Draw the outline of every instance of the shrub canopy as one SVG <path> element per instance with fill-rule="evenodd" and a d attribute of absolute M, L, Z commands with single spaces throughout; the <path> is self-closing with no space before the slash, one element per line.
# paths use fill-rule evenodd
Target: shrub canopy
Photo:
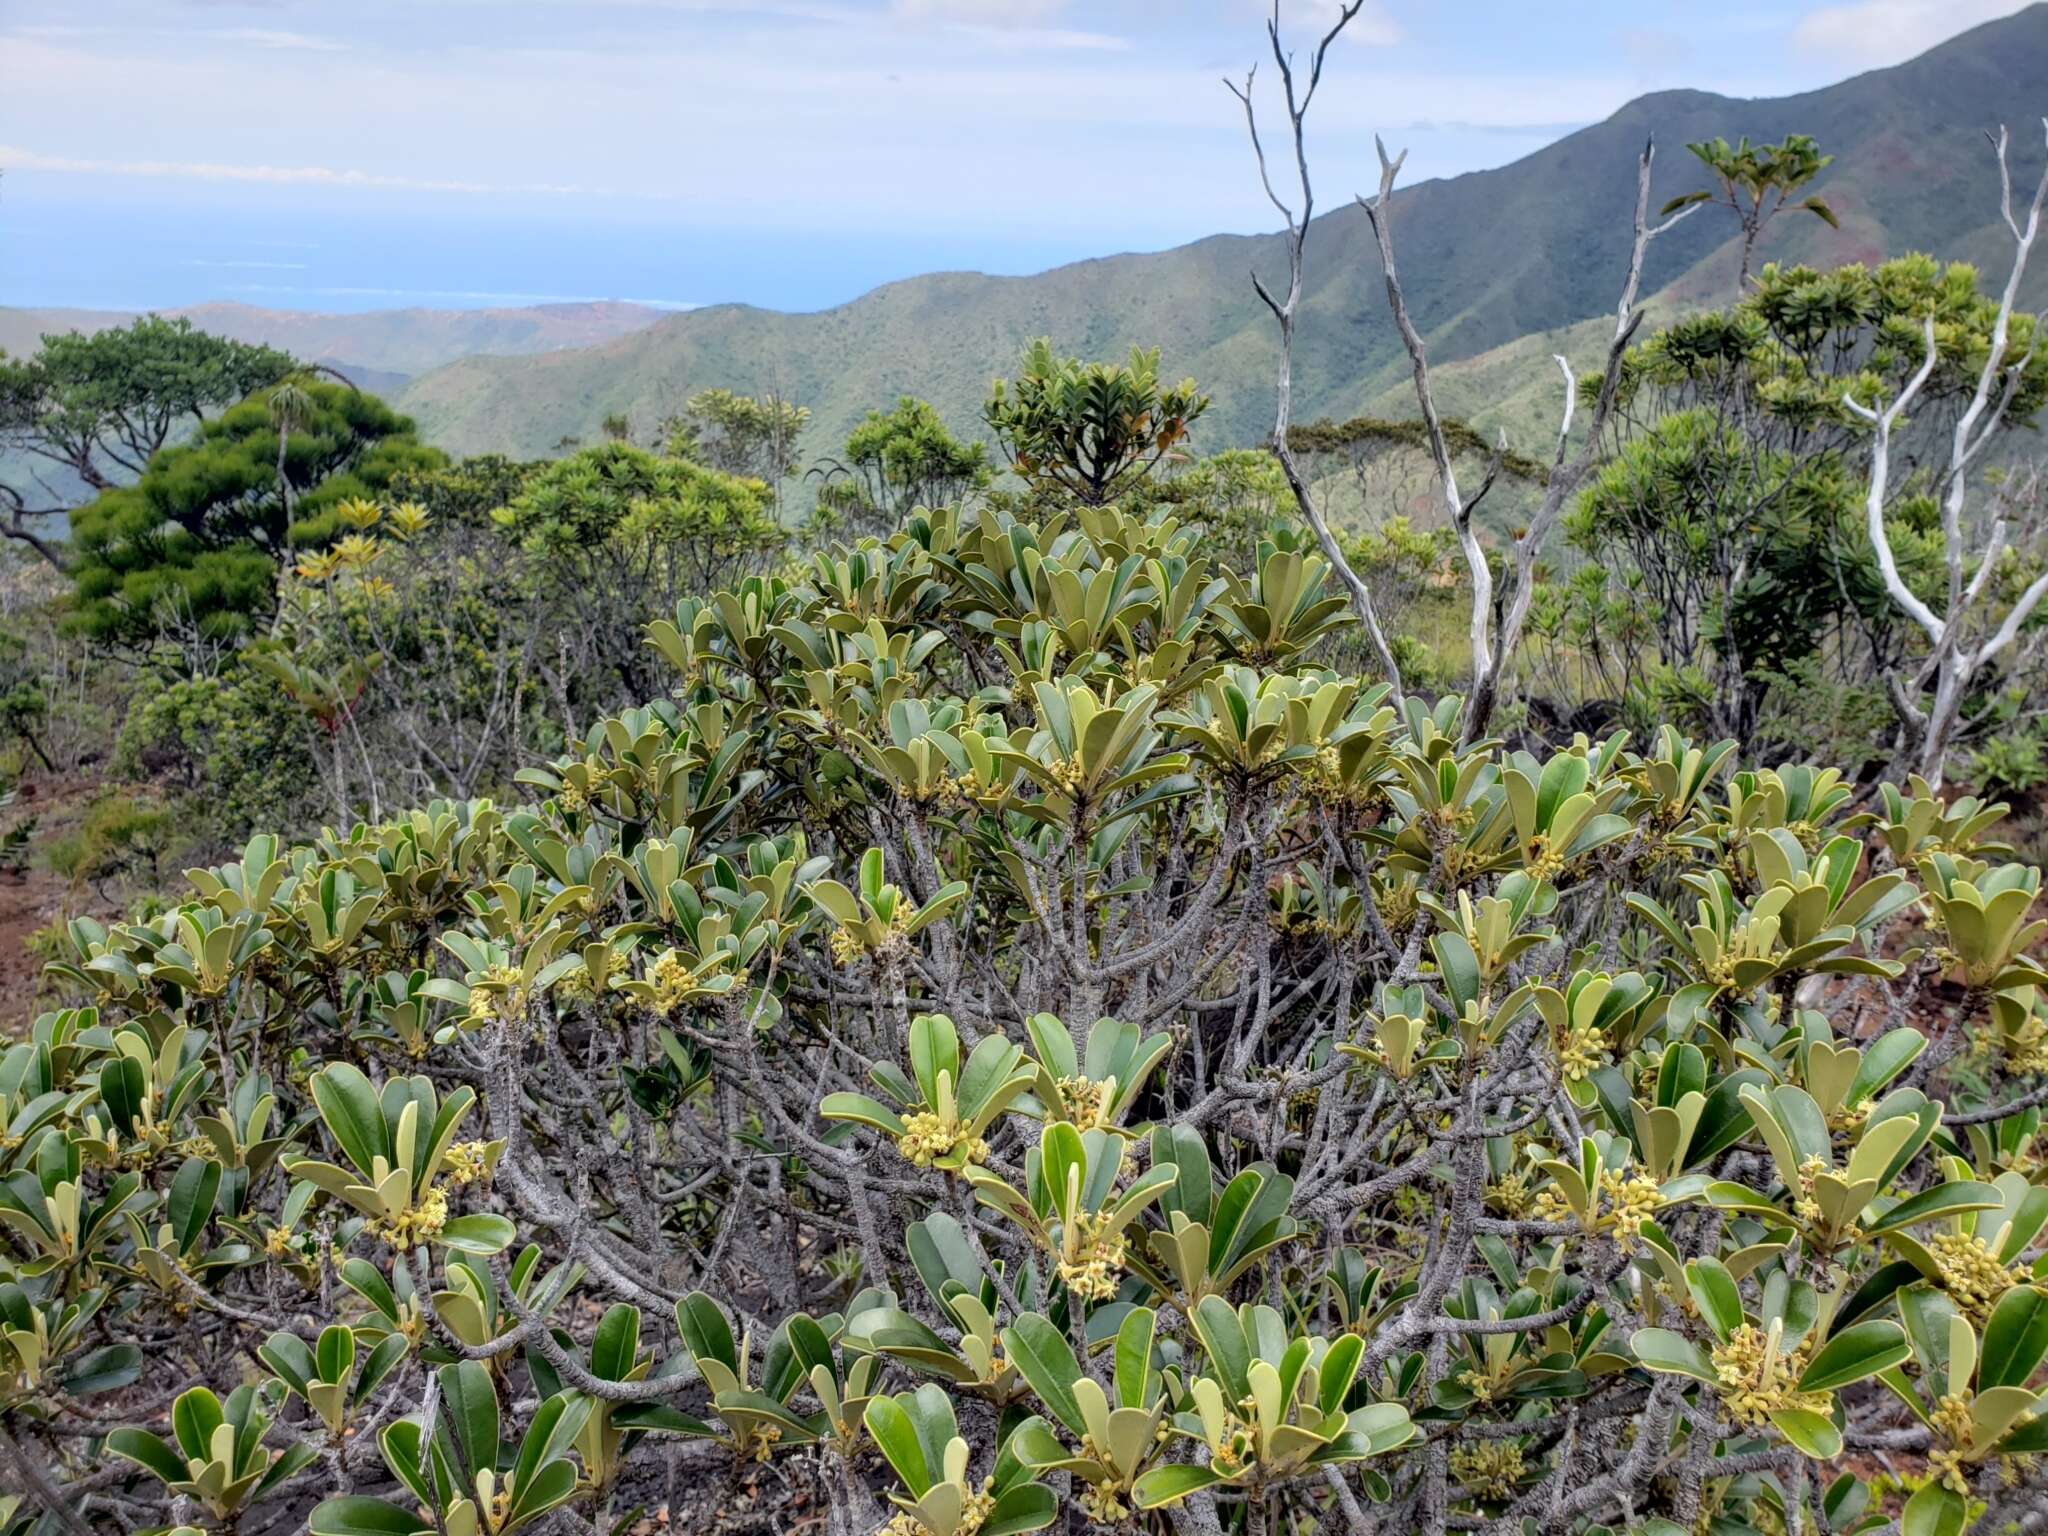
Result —
<path fill-rule="evenodd" d="M 1077 1523 L 1339 1529 L 1360 1509 L 1434 1530 L 1639 1517 L 1770 1532 L 1813 1498 L 1837 1531 L 1883 1523 L 1885 1509 L 1843 1458 L 1878 1444 L 1924 1457 L 1907 1527 L 1955 1530 L 2046 1450 L 2041 1081 L 2048 1068 L 2037 870 L 2003 860 L 1995 808 L 1900 785 L 1867 800 L 1826 765 L 1738 765 L 1729 744 L 1617 735 L 1541 755 L 1455 739 L 1456 698 L 1431 706 L 1317 665 L 1317 645 L 1349 622 L 1317 556 L 1268 542 L 1235 570 L 1171 515 L 1082 505 L 1026 522 L 1001 509 L 920 511 L 898 529 L 676 604 L 643 634 L 667 691 L 595 724 L 511 803 L 443 802 L 292 845 L 262 834 L 147 921 L 72 924 L 52 978 L 73 996 L 0 1057 L 0 1415 L 52 1477 L 83 1479 L 101 1441 L 134 1475 L 94 1481 L 90 1520 L 393 1532 L 538 1529 L 562 1505 L 605 1530 L 667 1476 L 662 1446 L 826 1506 L 838 1528 L 942 1536 Z M 711 471 L 675 464 L 641 487 L 637 450 L 610 444 L 530 481 L 506 516 L 550 539 L 558 480 L 618 483 L 614 521 L 697 507 Z"/>

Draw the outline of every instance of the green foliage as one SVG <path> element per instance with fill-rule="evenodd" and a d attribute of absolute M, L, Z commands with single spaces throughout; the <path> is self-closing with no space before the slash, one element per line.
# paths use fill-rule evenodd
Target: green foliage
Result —
<path fill-rule="evenodd" d="M 164 858 L 183 840 L 183 833 L 170 809 L 160 803 L 112 790 L 96 798 L 76 828 L 50 841 L 45 855 L 52 870 L 72 881 L 97 883 L 124 876 L 154 883 L 161 875 Z"/>
<path fill-rule="evenodd" d="M 1461 738 L 1462 700 L 1401 696 L 1338 667 L 1353 611 L 1321 553 L 1274 521 L 1270 465 L 1230 459 L 1155 481 L 1200 397 L 1036 349 L 989 409 L 1030 487 L 975 499 L 987 466 L 914 400 L 863 428 L 829 501 L 877 530 L 790 562 L 763 483 L 614 440 L 532 473 L 413 474 L 447 511 L 273 481 L 287 529 L 318 516 L 283 587 L 275 642 L 153 709 L 181 737 L 250 677 L 290 699 L 343 815 L 303 839 L 265 832 L 125 920 L 65 923 L 46 975 L 64 997 L 0 1053 L 0 1414 L 68 1491 L 101 1450 L 136 1464 L 121 1519 L 304 1521 L 315 1536 L 623 1529 L 662 1482 L 708 1530 L 744 1492 L 779 1529 L 809 1520 L 896 1536 L 994 1536 L 1066 1522 L 1137 1531 L 1516 1528 L 1782 1531 L 1812 1492 L 1845 1532 L 1888 1517 L 1847 1473 L 1871 1441 L 1927 1458 L 1901 1528 L 1999 1531 L 2025 1509 L 2048 1344 L 2048 1183 L 2038 1106 L 2048 1058 L 2039 874 L 1991 839 L 2004 809 L 1795 760 L 1744 764 L 1735 735 L 1562 731 L 1555 742 Z M 1755 669 L 1809 665 L 1826 599 L 1788 552 L 1841 531 L 1847 426 L 1822 401 L 1906 361 L 1852 279 L 1819 282 L 1817 330 L 1778 304 L 1809 282 L 1769 272 L 1748 315 L 1665 333 L 1630 361 L 1630 439 L 1574 515 L 1589 563 L 1545 621 L 1650 657 L 1659 623 L 1683 623 L 1717 655 L 1654 654 L 1655 701 L 1747 727 Z M 535 738 L 489 722 L 541 695 L 567 719 L 513 783 L 384 814 L 369 746 L 401 736 L 479 763 L 519 761 Z M 1359 552 L 1427 587 L 1438 544 L 1393 518 Z M 1982 318 L 1957 278 L 1901 267 L 1896 292 Z M 326 403 L 297 383 L 237 410 L 306 429 Z M 173 828 L 132 808 L 104 818 L 107 846 L 144 848 Z M 139 1385 L 106 1420 L 67 1424 L 62 1397 Z M 498 657 L 545 628 L 544 689 Z"/>
<path fill-rule="evenodd" d="M 948 431 L 934 408 L 924 401 L 905 395 L 889 413 L 871 410 L 847 438 L 842 454 L 822 466 L 825 472 L 818 489 L 817 519 L 820 532 L 876 532 L 893 527 L 916 508 L 937 508 L 957 504 L 966 493 L 985 486 L 992 477 L 983 445 L 962 443 Z"/>
<path fill-rule="evenodd" d="M 1765 267 L 1738 305 L 1680 319 L 1630 350 L 1623 364 L 1613 452 L 1580 492 L 1565 519 L 1566 541 L 1588 563 L 1540 593 L 1530 630 L 1539 645 L 1563 641 L 1580 670 L 1573 691 L 1611 690 L 1631 720 L 1652 724 L 1668 719 L 1742 740 L 1813 741 L 1797 724 L 1817 709 L 1813 690 L 1839 694 L 1842 710 L 1867 719 L 1853 695 L 1889 665 L 1886 648 L 1895 625 L 1864 530 L 1863 428 L 1843 401 L 1889 398 L 1923 360 L 1922 317 L 1934 316 L 1939 357 L 1911 423 L 1912 441 L 1929 449 L 1944 440 L 1975 386 L 1998 310 L 1971 266 L 1909 255 L 1872 268 Z M 1935 502 L 1917 486 L 1888 515 L 1907 584 L 1930 594 L 1947 579 Z M 2031 411 L 2048 399 L 2048 359 L 2033 357 L 2016 376 L 2013 411 Z M 2015 343 L 2025 355 L 2032 320 L 2014 317 Z M 1873 634 L 1874 656 L 1844 635 Z M 1844 722 L 1845 749 L 1863 750 Z"/>
<path fill-rule="evenodd" d="M 489 526 L 491 513 L 515 499 L 540 466 L 494 454 L 477 454 L 451 462 L 402 466 L 389 478 L 388 499 L 397 504 L 411 503 L 421 507 L 432 523 Z"/>
<path fill-rule="evenodd" d="M 1723 138 L 1688 144 L 1687 148 L 1715 178 L 1717 188 L 1683 195 L 1666 203 L 1660 212 L 1667 215 L 1691 206 L 1715 201 L 1734 210 L 1742 231 L 1742 253 L 1739 286 L 1747 286 L 1752 252 L 1763 228 L 1835 158 L 1820 154 L 1811 136 L 1793 133 L 1781 143 L 1752 145 L 1746 135 L 1733 147 Z M 1793 205 L 1834 228 L 1840 225 L 1828 203 L 1809 194 Z"/>
<path fill-rule="evenodd" d="M 1428 1487 L 1428 1439 L 1453 1443 L 1460 1510 L 1512 1509 L 1560 1449 L 1557 1406 L 1629 1414 L 1667 1467 L 1755 1453 L 1835 1463 L 1878 1383 L 1922 1426 L 1936 1473 L 1914 1509 L 1990 1498 L 2033 1440 L 2048 1209 L 2029 1087 L 2048 1067 L 2037 872 L 1997 860 L 1996 809 L 1888 785 L 1865 813 L 1833 769 L 1736 767 L 1733 742 L 1586 740 L 1541 755 L 1451 736 L 1460 701 L 1403 702 L 1309 660 L 1334 619 L 1321 565 L 1269 544 L 1249 580 L 1189 544 L 1173 509 L 1078 508 L 1036 525 L 992 507 L 919 515 L 895 534 L 680 604 L 647 635 L 681 694 L 606 717 L 509 804 L 444 803 L 293 844 L 261 835 L 148 921 L 70 923 L 50 974 L 81 1006 L 44 1015 L 0 1059 L 0 1290 L 14 1401 L 156 1375 L 200 1307 L 246 1338 L 272 1384 L 109 1442 L 221 1522 L 260 1498 L 316 1498 L 314 1532 L 512 1531 L 565 1504 L 604 1524 L 679 1438 L 733 1470 L 824 1457 L 846 1511 L 887 1493 L 900 1536 L 1040 1529 L 1061 1513 L 1109 1524 L 1251 1505 L 1272 1514 L 1329 1515 L 1334 1493 L 1394 1511 Z M 528 526 L 529 537 L 610 536 L 637 512 L 622 495 Z M 295 1431 L 259 1452 L 213 1421 L 252 1424 L 289 1400 Z M 1588 1448 L 1588 1497 L 1619 1497 L 1631 1461 Z M 634 1276 L 661 1265 L 687 1285 L 669 1320 Z M 743 1201 L 767 1235 L 709 1263 Z M 1724 1518 L 1763 1521 L 1763 1493 L 1722 1493 Z M 372 1432 L 394 1495 L 349 1460 Z M 614 444 L 602 460 L 711 476 Z M 1638 1507 L 1673 1509 L 1650 1471 Z M 583 1236 L 584 1203 L 617 1216 Z"/>
<path fill-rule="evenodd" d="M 267 398 L 255 396 L 206 421 L 193 440 L 159 451 L 135 484 L 106 492 L 76 514 L 73 525 L 79 622 L 88 634 L 106 643 L 146 649 L 167 631 L 188 630 L 209 641 L 236 641 L 257 630 L 274 608 L 276 570 L 295 550 L 323 548 L 345 530 L 335 514 L 339 504 L 385 489 L 399 469 L 431 467 L 440 456 L 414 439 L 411 423 L 375 398 L 333 383 L 286 384 L 301 400 L 282 441 Z"/>
<path fill-rule="evenodd" d="M 797 443 L 809 421 L 810 410 L 775 396 L 749 397 L 724 388 L 699 391 L 687 399 L 683 411 L 663 424 L 663 450 L 671 456 L 690 459 L 727 474 L 759 480 L 773 487 L 794 473 L 798 464 Z"/>
<path fill-rule="evenodd" d="M 170 320 L 151 314 L 124 326 L 94 332 L 45 335 L 33 356 L 13 361 L 0 356 L 0 430 L 31 454 L 70 471 L 94 491 L 142 475 L 152 457 L 177 435 L 199 425 L 207 412 L 235 402 L 290 373 L 295 365 L 287 354 L 194 330 L 187 319 Z"/>
<path fill-rule="evenodd" d="M 1058 487 L 1086 505 L 1099 506 L 1121 494 L 1176 450 L 1210 402 L 1189 379 L 1163 388 L 1158 377 L 1158 352 L 1133 349 L 1127 365 L 1090 364 L 1056 355 L 1043 337 L 1026 348 L 1015 381 L 996 380 L 982 414 L 1015 472 L 1029 484 Z"/>
<path fill-rule="evenodd" d="M 171 676 L 145 678 L 122 723 L 115 756 L 116 770 L 129 777 L 164 775 L 182 793 L 195 831 L 227 842 L 236 830 L 255 825 L 299 825 L 307 818 L 313 769 L 302 734 L 289 714 L 277 708 L 277 682 L 255 665 L 256 654 L 245 650 L 229 660 L 219 673 L 186 678 Z"/>

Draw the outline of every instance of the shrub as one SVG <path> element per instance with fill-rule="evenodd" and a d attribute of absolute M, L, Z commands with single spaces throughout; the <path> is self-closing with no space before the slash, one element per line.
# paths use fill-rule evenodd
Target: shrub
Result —
<path fill-rule="evenodd" d="M 1886 785 L 1865 810 L 1832 768 L 1737 764 L 1730 744 L 1618 733 L 1537 756 L 1447 734 L 1459 711 L 1320 668 L 1315 650 L 1349 621 L 1313 555 L 1265 543 L 1252 571 L 1221 566 L 1174 517 L 1081 506 L 1039 522 L 954 510 L 678 604 L 645 634 L 669 691 L 594 724 L 513 803 L 443 802 L 292 845 L 262 834 L 146 921 L 71 924 L 51 977 L 71 994 L 1 1058 L 0 1307 L 6 1444 L 92 1526 L 306 1524 L 314 1533 L 616 1529 L 668 1482 L 671 1523 L 829 1524 L 937 1536 L 1094 1525 L 1127 1529 L 1584 1528 L 1618 1519 L 1775 1532 L 1816 1504 L 1842 1532 L 1886 1521 L 1851 1460 L 1880 1447 L 1912 1469 L 1907 1530 L 2003 1529 L 2048 1438 L 2040 1108 L 2048 1059 L 2038 872 L 2001 859 L 1997 807 Z"/>

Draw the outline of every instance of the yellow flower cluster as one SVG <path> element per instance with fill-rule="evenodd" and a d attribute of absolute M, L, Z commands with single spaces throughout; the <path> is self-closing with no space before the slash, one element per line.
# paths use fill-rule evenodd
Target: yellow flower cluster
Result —
<path fill-rule="evenodd" d="M 1122 1502 L 1116 1485 L 1108 1483 L 1082 1483 L 1077 1502 L 1089 1520 L 1098 1525 L 1115 1526 L 1129 1517 L 1130 1509 Z"/>
<path fill-rule="evenodd" d="M 1343 775 L 1339 755 L 1335 747 L 1324 746 L 1298 770 L 1302 788 L 1309 797 L 1326 805 L 1362 809 L 1369 807 L 1378 791 L 1372 782 L 1356 783 L 1347 781 Z"/>
<path fill-rule="evenodd" d="M 1510 1219 L 1525 1217 L 1531 1208 L 1532 1198 L 1528 1181 L 1523 1172 L 1517 1169 L 1504 1174 L 1486 1189 L 1485 1200 L 1488 1205 Z"/>
<path fill-rule="evenodd" d="M 2004 1040 L 2007 1069 L 2016 1074 L 2048 1074 L 2048 1022 L 2037 1014 L 2028 1017 L 2022 1025 Z"/>
<path fill-rule="evenodd" d="M 867 949 L 859 933 L 848 927 L 835 927 L 828 939 L 834 963 L 845 968 L 860 959 Z M 877 953 L 899 948 L 905 941 L 913 909 L 907 901 L 898 901 L 887 935 L 875 947 Z"/>
<path fill-rule="evenodd" d="M 295 1234 L 289 1226 L 278 1226 L 270 1229 L 265 1238 L 264 1249 L 268 1257 L 275 1260 L 282 1260 L 295 1251 Z"/>
<path fill-rule="evenodd" d="M 1067 756 L 1056 753 L 1044 765 L 1049 771 L 1051 778 L 1061 791 L 1071 798 L 1079 795 L 1087 777 L 1086 769 L 1079 755 Z"/>
<path fill-rule="evenodd" d="M 489 1176 L 486 1141 L 473 1140 L 452 1144 L 444 1156 L 443 1171 L 459 1186 L 466 1187 Z"/>
<path fill-rule="evenodd" d="M 1477 1499 L 1506 1500 L 1527 1472 L 1521 1446 L 1516 1441 L 1482 1441 L 1452 1449 L 1448 1463 L 1451 1476 Z"/>
<path fill-rule="evenodd" d="M 1483 1371 L 1475 1367 L 1469 1367 L 1458 1374 L 1457 1380 L 1470 1391 L 1477 1402 L 1483 1406 L 1492 1404 L 1495 1394 L 1495 1381 Z"/>
<path fill-rule="evenodd" d="M 971 1136 L 966 1126 L 959 1121 L 948 1122 L 934 1112 L 922 1111 L 906 1117 L 904 1134 L 896 1142 L 898 1152 L 916 1167 L 929 1167 L 936 1160 L 964 1151 L 964 1161 L 975 1162 L 988 1156 L 989 1148 L 985 1140 Z"/>
<path fill-rule="evenodd" d="M 1573 1024 L 1556 1048 L 1561 1069 L 1567 1081 L 1583 1080 L 1600 1066 L 1608 1046 L 1604 1030 L 1591 1024 Z"/>
<path fill-rule="evenodd" d="M 1637 1235 L 1641 1222 L 1653 1216 L 1661 1201 L 1658 1182 L 1641 1170 L 1626 1174 L 1619 1170 L 1607 1169 L 1600 1176 L 1600 1191 L 1609 1204 L 1616 1246 L 1626 1252 Z"/>
<path fill-rule="evenodd" d="M 1798 1171 L 1799 1188 L 1794 1201 L 1794 1212 L 1802 1221 L 1819 1222 L 1824 1214 L 1820 1205 L 1813 1195 L 1813 1187 L 1816 1177 L 1831 1172 L 1831 1165 L 1827 1159 L 1817 1155 L 1809 1157 L 1800 1164 Z"/>
<path fill-rule="evenodd" d="M 1804 1349 L 1788 1352 L 1774 1348 L 1766 1332 L 1746 1323 L 1712 1351 L 1712 1363 L 1718 1378 L 1722 1402 L 1737 1422 L 1752 1426 L 1762 1426 L 1773 1411 L 1803 1410 L 1825 1415 L 1832 1410 L 1832 1394 L 1825 1392 L 1799 1392 L 1794 1385 L 1804 1365 Z"/>
<path fill-rule="evenodd" d="M 1564 870 L 1567 860 L 1562 851 L 1553 848 L 1547 836 L 1538 834 L 1533 836 L 1524 851 L 1524 870 L 1532 880 L 1551 881 Z"/>
<path fill-rule="evenodd" d="M 529 1001 L 523 973 L 517 966 L 493 965 L 471 990 L 465 1023 L 474 1028 L 498 1019 L 512 1025 L 522 1023 L 527 1019 Z"/>
<path fill-rule="evenodd" d="M 1968 1479 L 1963 1471 L 1964 1449 L 1970 1440 L 1973 1424 L 1972 1404 L 1969 1398 L 1956 1394 L 1946 1394 L 1939 1401 L 1930 1417 L 1931 1428 L 1948 1444 L 1930 1449 L 1928 1464 L 1930 1481 L 1940 1482 L 1960 1494 L 1969 1494 Z"/>
<path fill-rule="evenodd" d="M 445 1226 L 448 1215 L 447 1193 L 438 1187 L 431 1187 L 418 1202 L 389 1220 L 371 1219 L 364 1229 L 396 1249 L 405 1250 L 439 1235 Z"/>
<path fill-rule="evenodd" d="M 1941 1284 L 1966 1314 L 1981 1323 L 1999 1297 L 2024 1276 L 2004 1266 L 1985 1242 L 1973 1234 L 1940 1231 L 1927 1244 L 1938 1268 Z"/>
<path fill-rule="evenodd" d="M 965 1500 L 954 1531 L 956 1536 L 972 1536 L 987 1522 L 994 1509 L 993 1476 L 984 1480 L 979 1490 L 969 1494 Z M 909 1511 L 898 1511 L 876 1536 L 935 1536 L 932 1532 Z"/>
<path fill-rule="evenodd" d="M 1078 1213 L 1057 1266 L 1057 1275 L 1075 1297 L 1090 1301 L 1107 1301 L 1115 1295 L 1124 1266 L 1126 1246 L 1123 1234 L 1105 1235 L 1106 1219 L 1085 1213 Z"/>
<path fill-rule="evenodd" d="M 1240 1401 L 1237 1412 L 1226 1411 L 1222 1434 L 1219 1441 L 1211 1449 L 1211 1466 L 1225 1476 L 1234 1475 L 1256 1456 L 1256 1440 L 1250 1419 L 1256 1412 L 1255 1401 L 1248 1397 Z"/>
<path fill-rule="evenodd" d="M 653 1008 L 664 1016 L 671 1016 L 687 999 L 700 981 L 696 973 L 682 961 L 677 951 L 671 949 L 664 952 L 654 963 L 648 977 L 654 988 Z"/>
<path fill-rule="evenodd" d="M 1091 1081 L 1085 1075 L 1059 1079 L 1057 1086 L 1062 1108 L 1067 1118 L 1077 1125 L 1091 1126 L 1096 1123 L 1103 1107 L 1105 1085 Z"/>

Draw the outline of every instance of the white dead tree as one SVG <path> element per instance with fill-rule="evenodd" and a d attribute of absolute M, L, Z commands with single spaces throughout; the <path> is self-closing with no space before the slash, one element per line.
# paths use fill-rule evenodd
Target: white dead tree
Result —
<path fill-rule="evenodd" d="M 2048 592 L 2048 573 L 2035 578 L 1996 623 L 1984 602 L 2000 558 L 2024 538 L 2041 533 L 2036 477 L 2011 483 L 1996 497 L 1979 543 L 1964 524 L 1970 472 L 1998 431 L 2026 379 L 2047 316 L 2037 316 L 2025 352 L 2012 357 L 2011 318 L 2048 192 L 2047 165 L 2022 222 L 2015 216 L 2005 130 L 1994 140 L 2001 183 L 2001 212 L 2016 249 L 1974 391 L 1955 424 L 1938 491 L 1946 573 L 1941 612 L 1913 591 L 1900 572 L 1887 529 L 1892 439 L 1902 415 L 1921 393 L 1939 360 L 1933 315 L 1924 324 L 1924 358 L 1891 404 L 1866 407 L 1845 393 L 1847 409 L 1873 426 L 1866 512 L 1867 532 L 1890 601 L 1926 635 L 1930 650 L 1909 681 L 1888 675 L 1887 687 L 1904 732 L 1904 762 L 1935 786 L 1940 783 L 1944 760 L 1971 683 L 2019 638 L 2022 629 Z"/>
<path fill-rule="evenodd" d="M 1276 298 L 1255 270 L 1251 275 L 1256 291 L 1275 317 L 1280 334 L 1273 447 L 1297 507 L 1348 594 L 1397 699 L 1404 692 L 1400 671 L 1377 613 L 1369 587 L 1351 565 L 1304 480 L 1290 445 L 1293 334 L 1302 288 L 1304 252 L 1314 206 L 1304 132 L 1305 120 L 1320 79 L 1328 48 L 1361 9 L 1366 0 L 1345 0 L 1334 23 L 1315 46 L 1304 87 L 1298 89 L 1291 57 L 1280 41 L 1278 0 L 1274 0 L 1267 27 L 1270 46 L 1280 76 L 1298 186 L 1298 209 L 1278 194 L 1267 163 L 1252 97 L 1257 65 L 1248 72 L 1242 87 L 1226 79 L 1226 87 L 1241 100 L 1264 191 L 1285 222 L 1288 276 L 1284 300 Z"/>
<path fill-rule="evenodd" d="M 1655 142 L 1646 142 L 1640 156 L 1630 257 L 1590 424 L 1577 454 L 1566 460 L 1577 400 L 1576 378 L 1566 357 L 1554 356 L 1565 380 L 1564 403 L 1552 466 L 1539 509 L 1513 543 L 1506 597 L 1497 604 L 1492 571 L 1475 525 L 1474 512 L 1492 486 L 1501 461 L 1498 451 L 1477 491 L 1468 498 L 1461 493 L 1433 393 L 1424 341 L 1410 318 L 1396 265 L 1392 224 L 1394 182 L 1407 153 L 1391 158 L 1376 136 L 1381 175 L 1377 194 L 1371 201 L 1358 197 L 1377 238 L 1389 307 L 1412 364 L 1415 392 L 1428 436 L 1449 523 L 1455 532 L 1472 582 L 1469 628 L 1472 673 L 1461 732 L 1467 744 L 1483 735 L 1495 711 L 1533 599 L 1538 558 L 1570 498 L 1593 467 L 1605 425 L 1616 398 L 1624 356 L 1644 313 L 1636 305 L 1648 244 L 1698 208 L 1693 203 L 1655 226 L 1649 222 L 1649 196 Z"/>
<path fill-rule="evenodd" d="M 1493 484 L 1502 460 L 1498 450 L 1477 490 L 1468 498 L 1461 493 L 1430 381 L 1425 344 L 1409 316 L 1394 256 L 1391 193 L 1405 154 L 1390 160 L 1376 137 L 1381 168 L 1379 193 L 1372 201 L 1357 198 L 1376 235 L 1390 308 L 1413 366 L 1416 391 L 1450 524 L 1457 536 L 1472 583 L 1470 634 L 1473 673 L 1461 732 L 1468 743 L 1483 734 L 1495 711 L 1533 599 L 1537 559 L 1571 496 L 1594 465 L 1602 432 L 1615 400 L 1624 356 L 1643 315 L 1636 305 L 1648 243 L 1697 210 L 1694 203 L 1654 226 L 1649 219 L 1649 186 L 1655 146 L 1647 142 L 1640 158 L 1630 258 L 1590 426 L 1577 454 L 1566 460 L 1577 401 L 1576 381 L 1567 358 L 1555 357 L 1565 379 L 1565 398 L 1552 469 L 1539 510 L 1514 543 L 1509 590 L 1497 604 L 1493 577 L 1473 514 Z M 1366 584 L 1351 566 L 1301 477 L 1288 441 L 1291 409 L 1292 346 L 1313 197 L 1305 144 L 1304 123 L 1329 47 L 1362 8 L 1363 0 L 1348 0 L 1313 52 L 1304 89 L 1298 91 L 1291 56 L 1280 41 L 1278 0 L 1274 3 L 1266 31 L 1280 77 L 1299 188 L 1299 210 L 1276 193 L 1261 140 L 1252 95 L 1256 67 L 1242 85 L 1224 82 L 1242 103 L 1264 190 L 1286 223 L 1289 278 L 1284 301 L 1276 298 L 1254 271 L 1253 285 L 1276 319 L 1281 339 L 1274 447 L 1298 508 L 1345 586 L 1398 695 L 1401 677 Z"/>

